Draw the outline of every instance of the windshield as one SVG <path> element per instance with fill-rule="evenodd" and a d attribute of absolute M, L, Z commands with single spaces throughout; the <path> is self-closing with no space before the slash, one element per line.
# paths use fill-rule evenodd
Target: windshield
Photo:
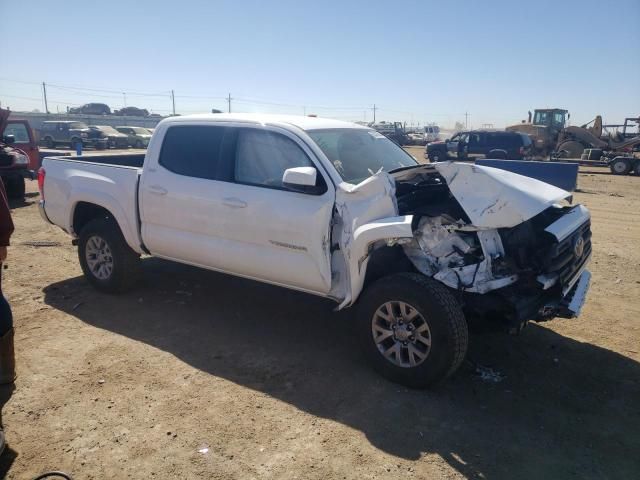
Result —
<path fill-rule="evenodd" d="M 417 165 L 416 160 L 394 143 L 376 131 L 366 129 L 344 128 L 342 129 L 312 130 L 307 133 L 333 164 L 343 179 L 347 182 L 356 184 L 381 170 L 388 172 L 398 168 Z"/>
<path fill-rule="evenodd" d="M 149 135 L 150 133 L 149 131 L 144 128 L 140 127 L 132 127 L 133 132 L 140 135 Z"/>
<path fill-rule="evenodd" d="M 85 123 L 81 122 L 74 122 L 70 124 L 69 128 L 72 129 L 88 129 L 88 127 Z"/>

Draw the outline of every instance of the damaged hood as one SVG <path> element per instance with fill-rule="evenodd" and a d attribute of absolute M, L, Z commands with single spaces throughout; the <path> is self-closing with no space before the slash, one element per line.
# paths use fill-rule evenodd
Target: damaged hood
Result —
<path fill-rule="evenodd" d="M 569 192 L 537 180 L 500 169 L 464 163 L 442 162 L 433 165 L 448 184 L 449 189 L 466 213 L 474 226 L 481 228 L 510 228 L 528 220 L 553 205 L 572 196 Z"/>

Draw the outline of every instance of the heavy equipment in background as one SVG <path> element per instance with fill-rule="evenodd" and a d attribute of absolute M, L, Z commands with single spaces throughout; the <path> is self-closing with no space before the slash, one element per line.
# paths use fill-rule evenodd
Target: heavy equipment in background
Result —
<path fill-rule="evenodd" d="M 617 142 L 621 142 L 627 139 L 636 137 L 640 135 L 640 116 L 638 117 L 627 117 L 623 124 L 617 124 L 603 125 L 603 133 L 602 138 L 609 138 Z"/>
<path fill-rule="evenodd" d="M 517 131 L 529 135 L 533 143 L 535 155 L 547 158 L 553 153 L 558 153 L 558 156 L 568 158 L 580 158 L 585 149 L 599 149 L 603 152 L 610 151 L 620 152 L 633 150 L 634 147 L 640 144 L 640 137 L 626 138 L 603 137 L 602 117 L 599 115 L 586 124 L 579 127 L 575 126 L 567 126 L 567 120 L 571 117 L 566 109 L 535 109 L 532 121 L 530 111 L 528 121 L 507 127 L 506 130 Z"/>

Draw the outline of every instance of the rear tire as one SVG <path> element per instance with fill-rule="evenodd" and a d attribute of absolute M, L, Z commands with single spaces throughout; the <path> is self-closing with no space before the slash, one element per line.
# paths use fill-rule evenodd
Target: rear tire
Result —
<path fill-rule="evenodd" d="M 116 221 L 111 218 L 99 218 L 92 220 L 83 227 L 79 235 L 78 250 L 79 261 L 85 277 L 98 290 L 109 293 L 117 293 L 131 289 L 139 280 L 141 276 L 140 256 L 128 246 Z"/>
<path fill-rule="evenodd" d="M 631 170 L 632 166 L 631 161 L 627 158 L 616 158 L 609 164 L 611 172 L 615 175 L 624 175 L 628 174 Z"/>
<path fill-rule="evenodd" d="M 442 381 L 454 373 L 462 362 L 466 354 L 468 343 L 468 328 L 460 304 L 450 292 L 441 284 L 420 274 L 412 273 L 399 273 L 382 278 L 369 287 L 360 298 L 357 315 L 357 329 L 364 353 L 376 371 L 389 380 L 413 388 L 424 388 Z"/>
<path fill-rule="evenodd" d="M 571 140 L 562 143 L 558 146 L 557 150 L 559 151 L 563 150 L 567 151 L 567 158 L 580 159 L 583 152 L 584 152 L 585 148 L 581 143 L 576 141 Z"/>
<path fill-rule="evenodd" d="M 45 145 L 45 147 L 51 149 L 55 148 L 55 143 L 52 138 L 53 137 L 45 137 L 44 141 Z"/>

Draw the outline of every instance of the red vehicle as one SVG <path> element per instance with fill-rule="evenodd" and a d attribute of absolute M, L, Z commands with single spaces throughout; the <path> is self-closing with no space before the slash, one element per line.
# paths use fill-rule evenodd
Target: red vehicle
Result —
<path fill-rule="evenodd" d="M 2 134 L 3 137 L 8 136 L 14 136 L 14 142 L 12 146 L 21 150 L 29 156 L 29 170 L 34 172 L 37 171 L 41 163 L 39 148 L 33 131 L 30 126 L 27 120 L 21 119 L 11 119 L 11 118 L 6 121 L 6 125 Z"/>
<path fill-rule="evenodd" d="M 26 152 L 13 146 L 15 142 L 15 137 L 6 131 L 10 110 L 0 109 L 0 131 L 4 133 L 0 138 L 0 176 L 5 186 L 7 194 L 10 198 L 20 199 L 24 198 L 25 186 L 24 178 L 27 177 L 31 178 L 33 171 L 29 169 L 30 163 L 30 159 Z"/>

